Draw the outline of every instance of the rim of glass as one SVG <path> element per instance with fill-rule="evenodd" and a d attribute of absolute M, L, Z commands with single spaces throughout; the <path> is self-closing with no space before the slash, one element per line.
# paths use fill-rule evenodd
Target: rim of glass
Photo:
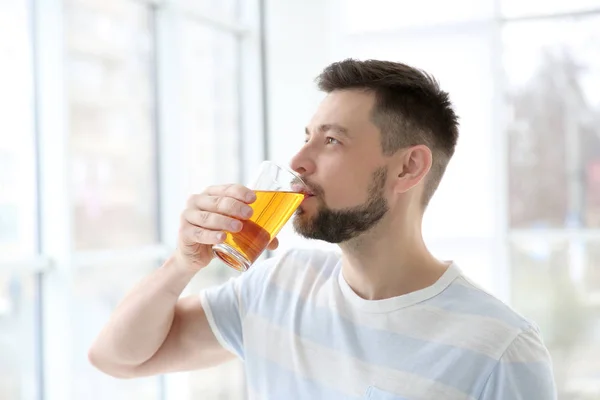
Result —
<path fill-rule="evenodd" d="M 286 171 L 299 180 L 306 189 L 309 189 L 308 186 L 304 180 L 297 172 L 293 170 L 289 167 L 270 160 L 263 160 L 263 163 L 271 164 L 285 171 Z"/>

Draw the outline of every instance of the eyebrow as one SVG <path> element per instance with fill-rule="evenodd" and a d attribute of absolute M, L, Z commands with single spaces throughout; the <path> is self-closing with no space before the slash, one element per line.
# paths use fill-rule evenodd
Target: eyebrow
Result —
<path fill-rule="evenodd" d="M 323 124 L 318 126 L 317 131 L 321 132 L 334 131 L 347 137 L 349 136 L 348 130 L 342 126 L 337 124 Z M 308 127 L 305 128 L 305 133 L 306 135 L 310 135 L 310 133 Z"/>

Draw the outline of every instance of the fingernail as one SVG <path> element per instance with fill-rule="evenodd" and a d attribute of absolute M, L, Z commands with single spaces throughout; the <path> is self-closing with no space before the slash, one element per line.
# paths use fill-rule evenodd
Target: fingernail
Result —
<path fill-rule="evenodd" d="M 241 222 L 236 220 L 237 221 L 232 221 L 230 225 L 232 230 L 237 231 L 241 229 L 242 228 L 242 224 Z"/>
<path fill-rule="evenodd" d="M 225 239 L 226 238 L 226 234 L 222 232 L 220 232 L 216 234 L 217 240 L 220 240 L 221 241 Z"/>
<path fill-rule="evenodd" d="M 253 213 L 253 209 L 250 207 L 246 207 L 248 208 L 244 208 L 243 212 L 243 216 L 246 218 L 247 218 L 251 217 Z"/>
<path fill-rule="evenodd" d="M 249 192 L 246 196 L 246 201 L 248 202 L 252 202 L 256 200 L 256 196 L 254 192 Z"/>

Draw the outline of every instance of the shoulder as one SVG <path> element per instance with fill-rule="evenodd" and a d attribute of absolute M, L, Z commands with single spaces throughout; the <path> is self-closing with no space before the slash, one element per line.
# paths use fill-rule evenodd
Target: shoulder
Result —
<path fill-rule="evenodd" d="M 537 327 L 534 322 L 519 313 L 506 303 L 484 289 L 469 279 L 466 275 L 460 274 L 448 288 L 440 300 L 448 302 L 447 307 L 452 308 L 454 312 L 478 316 L 504 324 L 513 328 L 516 337 L 519 333 L 528 331 Z"/>
<path fill-rule="evenodd" d="M 422 310 L 437 316 L 445 331 L 438 335 L 449 335 L 459 339 L 466 348 L 488 356 L 495 360 L 499 360 L 510 348 L 520 349 L 530 345 L 536 352 L 540 349 L 545 350 L 538 327 L 533 321 L 523 316 L 501 300 L 475 284 L 462 274 L 459 274 L 443 292 L 421 304 Z"/>
<path fill-rule="evenodd" d="M 510 344 L 505 351 L 502 357 L 502 362 L 515 363 L 534 363 L 539 362 L 546 363 L 550 363 L 550 356 L 541 336 L 540 330 L 536 325 L 532 323 L 529 328 L 519 333 Z"/>

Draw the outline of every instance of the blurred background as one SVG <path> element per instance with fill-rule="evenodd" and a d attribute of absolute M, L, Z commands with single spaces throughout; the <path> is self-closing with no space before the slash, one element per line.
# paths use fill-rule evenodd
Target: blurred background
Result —
<path fill-rule="evenodd" d="M 312 82 L 326 64 L 346 57 L 386 59 L 408 63 L 433 73 L 450 95 L 461 118 L 461 137 L 456 155 L 425 217 L 426 241 L 439 258 L 454 259 L 473 280 L 540 325 L 553 357 L 560 400 L 600 400 L 600 0 L 369 0 L 0 0 L 0 400 L 145 400 L 244 399 L 244 373 L 238 361 L 209 370 L 128 381 L 115 380 L 96 371 L 87 363 L 87 348 L 119 300 L 132 284 L 161 264 L 175 244 L 179 214 L 188 196 L 213 183 L 244 182 L 263 158 L 286 163 L 303 142 L 303 129 L 322 96 Z M 186 291 L 191 294 L 237 274 L 217 261 L 200 273 Z M 294 246 L 328 246 L 302 240 L 286 227 L 280 236 L 282 250 Z"/>

